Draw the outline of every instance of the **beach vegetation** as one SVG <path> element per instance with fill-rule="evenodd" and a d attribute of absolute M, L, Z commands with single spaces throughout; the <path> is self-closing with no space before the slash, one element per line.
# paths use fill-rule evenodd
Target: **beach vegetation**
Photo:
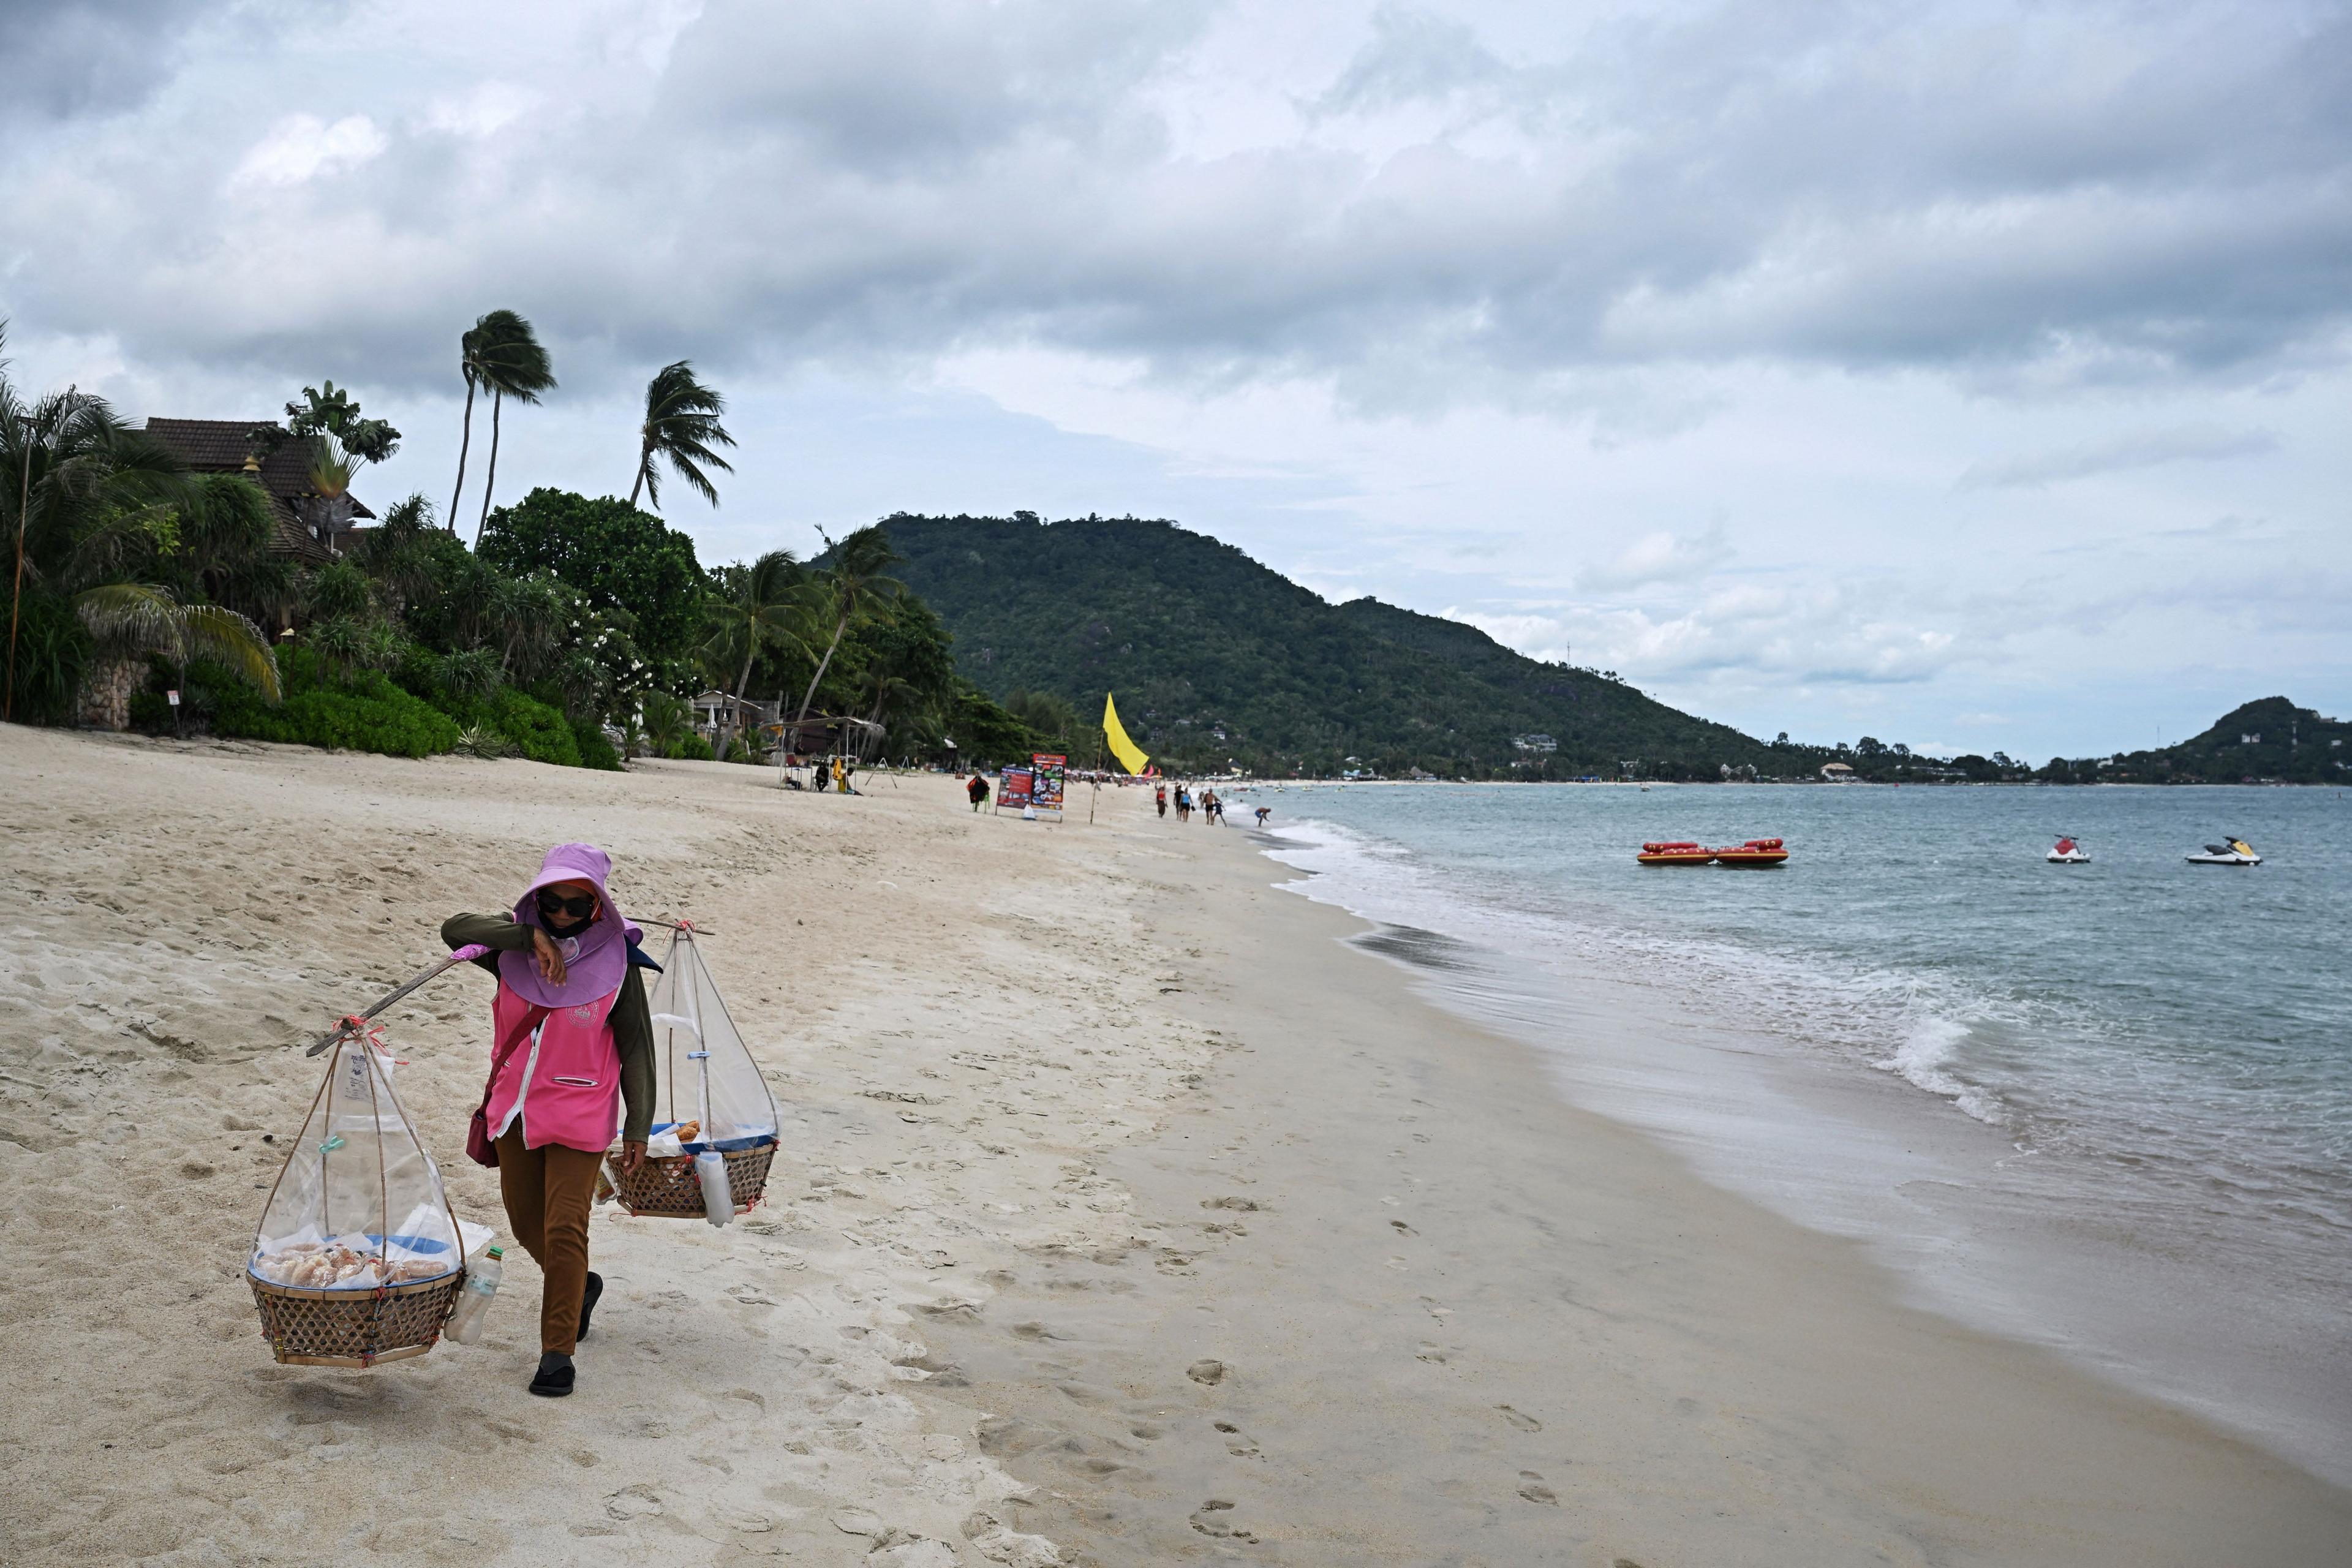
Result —
<path fill-rule="evenodd" d="M 396 453 L 403 434 L 384 420 L 363 418 L 362 408 L 346 389 L 338 389 L 331 380 L 325 380 L 320 388 L 303 387 L 301 398 L 287 403 L 285 434 L 312 443 L 314 454 L 324 452 L 349 468 L 384 462 Z"/>
<path fill-rule="evenodd" d="M 569 721 L 580 765 L 592 770 L 616 772 L 625 771 L 622 756 L 604 726 L 589 719 L 575 717 Z"/>
<path fill-rule="evenodd" d="M 477 547 L 489 517 L 494 490 L 503 403 L 509 398 L 532 405 L 557 384 L 548 351 L 539 342 L 529 321 L 509 309 L 486 312 L 461 338 L 461 368 L 468 392 L 457 492 L 453 492 L 450 523 L 454 531 L 458 494 L 462 494 L 466 445 L 469 445 L 471 404 L 477 389 L 487 390 L 491 395 L 491 437 L 476 536 Z"/>
<path fill-rule="evenodd" d="M 635 715 L 637 732 L 642 736 L 646 750 L 656 756 L 669 756 L 679 742 L 692 731 L 693 711 L 686 700 L 677 695 L 656 689 L 642 694 Z"/>
<path fill-rule="evenodd" d="M 712 591 L 705 605 L 706 637 L 700 653 L 707 667 L 721 672 L 738 665 L 731 686 L 721 687 L 740 700 L 746 696 L 754 668 L 763 653 L 793 651 L 805 655 L 823 600 L 805 568 L 789 550 L 769 551 L 750 564 L 723 567 L 713 574 Z M 721 728 L 721 745 L 732 739 L 732 711 Z"/>
<path fill-rule="evenodd" d="M 664 367 L 648 381 L 640 433 L 640 451 L 628 504 L 634 507 L 641 492 L 648 507 L 658 512 L 663 467 L 715 507 L 719 504 L 718 490 L 707 469 L 732 473 L 731 466 L 716 449 L 736 444 L 720 421 L 726 406 L 722 395 L 696 377 L 689 361 L 680 360 Z"/>
<path fill-rule="evenodd" d="M 497 509 L 488 519 L 476 560 L 497 572 L 519 578 L 541 571 L 578 591 L 589 610 L 626 618 L 625 627 L 635 647 L 662 671 L 662 685 L 692 679 L 697 645 L 702 638 L 709 584 L 689 537 L 632 504 L 610 496 L 593 500 L 573 492 L 539 487 L 514 506 Z"/>
<path fill-rule="evenodd" d="M 265 702 L 279 692 L 272 648 L 251 617 L 206 597 L 207 575 L 234 575 L 235 542 L 249 520 L 237 506 L 191 477 L 160 447 L 123 423 L 105 400 L 73 391 L 26 399 L 9 380 L 0 361 L 0 469 L 16 482 L 0 488 L 0 523 L 16 544 L 11 562 L 5 712 L 14 719 L 21 694 L 26 718 L 127 728 L 132 697 L 148 674 L 151 655 L 183 675 L 191 658 L 214 658 L 251 683 Z"/>
<path fill-rule="evenodd" d="M 904 584 L 886 573 L 900 560 L 881 526 L 869 524 L 835 543 L 830 541 L 820 578 L 825 600 L 821 613 L 830 613 L 832 635 L 804 691 L 795 718 L 804 720 L 845 635 L 855 621 L 870 616 L 877 606 L 903 590 Z"/>
<path fill-rule="evenodd" d="M 213 731 L 226 736 L 419 758 L 455 750 L 463 730 L 453 718 L 395 684 L 380 670 L 359 670 L 337 674 L 307 647 L 285 648 L 279 661 L 285 700 L 275 707 L 260 700 L 247 684 L 231 679 L 218 665 L 197 663 L 189 676 L 210 694 Z"/>

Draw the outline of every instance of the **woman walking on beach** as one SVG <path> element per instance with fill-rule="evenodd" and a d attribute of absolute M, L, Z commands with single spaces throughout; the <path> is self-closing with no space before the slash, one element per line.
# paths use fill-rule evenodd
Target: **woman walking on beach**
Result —
<path fill-rule="evenodd" d="M 638 968 L 658 968 L 635 947 L 643 933 L 623 918 L 606 890 L 610 858 L 590 845 L 566 844 L 552 847 L 509 917 L 459 913 L 443 923 L 442 939 L 452 949 L 478 943 L 494 951 L 477 962 L 497 977 L 491 1066 L 474 1148 L 477 1158 L 498 1168 L 510 1229 L 542 1270 L 541 1358 L 528 1392 L 555 1398 L 573 1392 L 575 1342 L 585 1335 L 604 1282 L 588 1267 L 588 1226 L 598 1168 L 620 1125 L 624 1170 L 634 1171 L 643 1160 L 656 1098 L 651 1020 Z"/>

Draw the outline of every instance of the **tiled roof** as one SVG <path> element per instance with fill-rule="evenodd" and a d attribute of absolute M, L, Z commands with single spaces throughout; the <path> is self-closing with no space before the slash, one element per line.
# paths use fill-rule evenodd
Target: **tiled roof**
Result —
<path fill-rule="evenodd" d="M 243 471 L 253 445 L 248 434 L 259 425 L 282 429 L 275 421 L 186 419 L 150 416 L 144 432 L 194 471 L 210 473 Z M 272 500 L 279 521 L 277 549 L 320 561 L 331 558 L 334 552 L 314 536 L 300 517 L 294 503 L 310 493 L 309 444 L 288 436 L 260 461 L 257 481 Z M 353 498 L 353 517 L 372 520 L 374 514 Z"/>

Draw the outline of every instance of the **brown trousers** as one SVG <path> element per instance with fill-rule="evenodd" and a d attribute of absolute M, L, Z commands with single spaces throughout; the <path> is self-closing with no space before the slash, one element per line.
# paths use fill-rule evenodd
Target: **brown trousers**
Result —
<path fill-rule="evenodd" d="M 520 1119 L 496 1142 L 503 1201 L 513 1234 L 541 1268 L 544 1281 L 541 1317 L 542 1352 L 570 1354 L 574 1352 L 588 1263 L 588 1230 L 601 1155 L 553 1144 L 526 1150 Z"/>

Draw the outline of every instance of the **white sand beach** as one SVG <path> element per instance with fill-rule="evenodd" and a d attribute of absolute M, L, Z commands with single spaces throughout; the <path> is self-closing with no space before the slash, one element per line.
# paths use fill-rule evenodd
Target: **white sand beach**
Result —
<path fill-rule="evenodd" d="M 1144 791 L 1107 791 L 1060 826 L 971 815 L 950 779 L 872 777 L 858 799 L 779 793 L 765 770 L 657 762 L 621 775 L 446 757 L 427 761 L 0 728 L 0 1311 L 16 1373 L 0 1426 L 0 1559 L 14 1563 L 873 1563 L 880 1568 L 1183 1562 L 1517 1564 L 2315 1564 L 2345 1560 L 2352 1497 L 2228 1435 L 2057 1361 L 1914 1310 L 1856 1247 L 1804 1231 L 1706 1184 L 1643 1136 L 1562 1104 L 1526 1050 L 1425 1006 L 1391 966 L 1345 943 L 1360 923 L 1285 893 L 1247 833 L 1155 820 Z M 445 915 L 505 907 L 555 840 L 606 847 L 624 908 L 704 925 L 706 955 L 784 1110 L 769 1204 L 726 1229 L 597 1212 L 591 1260 L 610 1282 L 568 1401 L 530 1399 L 539 1277 L 517 1249 L 483 1342 L 361 1373 L 274 1364 L 242 1273 L 255 1219 L 320 1070 L 299 1046 L 430 959 Z M 494 1176 L 462 1155 L 487 1058 L 488 980 L 460 969 L 388 1014 L 402 1086 L 467 1218 L 503 1228 Z"/>

